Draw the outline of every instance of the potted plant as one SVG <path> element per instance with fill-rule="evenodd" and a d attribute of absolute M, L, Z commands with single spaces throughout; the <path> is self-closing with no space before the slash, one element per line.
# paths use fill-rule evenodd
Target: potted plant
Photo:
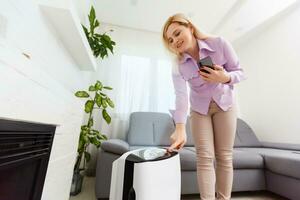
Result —
<path fill-rule="evenodd" d="M 93 113 L 94 109 L 102 109 L 102 117 L 109 125 L 112 119 L 106 110 L 108 106 L 114 109 L 114 103 L 103 90 L 112 90 L 112 88 L 108 86 L 103 86 L 101 81 L 97 80 L 95 84 L 89 86 L 88 91 L 77 91 L 75 94 L 76 97 L 83 98 L 88 98 L 85 104 L 84 111 L 89 115 L 88 117 L 87 124 L 81 126 L 81 128 L 77 152 L 77 157 L 74 169 L 71 190 L 70 194 L 74 195 L 78 194 L 81 190 L 83 179 L 83 171 L 85 170 L 86 164 L 90 160 L 91 156 L 87 149 L 90 144 L 94 145 L 98 148 L 100 147 L 103 140 L 107 140 L 106 135 L 101 133 L 100 131 L 93 128 L 94 120 Z M 82 26 L 88 41 L 93 53 L 96 58 L 100 56 L 102 60 L 106 56 L 108 56 L 108 48 L 113 54 L 113 47 L 115 43 L 106 33 L 102 34 L 97 33 L 95 30 L 100 24 L 96 17 L 95 11 L 92 6 L 89 15 L 88 14 L 90 26 L 89 31 L 83 24 Z"/>
<path fill-rule="evenodd" d="M 100 24 L 98 20 L 97 21 L 95 11 L 92 5 L 90 12 L 89 16 L 88 14 L 89 22 L 90 25 L 89 29 L 83 25 L 82 26 L 89 43 L 94 55 L 96 58 L 100 56 L 102 59 L 106 56 L 108 56 L 108 50 L 110 50 L 112 54 L 113 53 L 113 49 L 116 43 L 113 41 L 111 39 L 106 33 L 100 34 L 95 31 L 96 28 L 100 26 Z M 109 30 L 112 31 L 114 30 Z"/>
<path fill-rule="evenodd" d="M 104 93 L 104 89 L 108 90 L 112 90 L 112 88 L 107 86 L 103 86 L 99 80 L 93 85 L 89 86 L 88 92 L 86 91 L 77 91 L 75 94 L 76 97 L 83 98 L 88 98 L 85 104 L 84 110 L 89 116 L 86 124 L 81 126 L 81 129 L 79 138 L 79 142 L 77 152 L 77 157 L 76 162 L 74 167 L 74 171 L 71 190 L 71 195 L 75 195 L 79 193 L 81 189 L 83 179 L 83 175 L 81 172 L 85 170 L 86 163 L 90 160 L 91 156 L 89 152 L 87 152 L 87 148 L 90 144 L 94 145 L 99 148 L 103 140 L 107 140 L 107 136 L 101 133 L 100 131 L 93 128 L 94 120 L 93 113 L 94 109 L 102 109 L 102 117 L 109 125 L 112 119 L 106 110 L 108 106 L 114 109 L 114 104 L 112 100 Z M 94 93 L 89 95 L 89 92 Z M 83 161 L 83 167 L 81 167 L 82 163 Z"/>

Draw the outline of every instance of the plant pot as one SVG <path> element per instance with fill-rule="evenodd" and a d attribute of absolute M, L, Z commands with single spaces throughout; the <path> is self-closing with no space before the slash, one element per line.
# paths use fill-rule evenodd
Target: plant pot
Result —
<path fill-rule="evenodd" d="M 83 177 L 85 177 L 78 171 L 74 171 L 73 174 L 72 182 L 71 186 L 70 195 L 73 196 L 74 196 L 81 192 L 82 185 L 83 181 Z"/>

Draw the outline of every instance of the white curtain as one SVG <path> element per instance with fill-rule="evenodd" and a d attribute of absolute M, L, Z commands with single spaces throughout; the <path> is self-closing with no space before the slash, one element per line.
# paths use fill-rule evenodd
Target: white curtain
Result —
<path fill-rule="evenodd" d="M 126 55 L 119 55 L 120 63 L 119 70 L 113 70 L 114 77 L 113 86 L 113 98 L 116 108 L 108 110 L 112 118 L 112 122 L 108 126 L 102 119 L 100 125 L 103 132 L 107 134 L 109 138 L 116 138 L 125 139 L 125 136 L 128 129 L 129 121 L 129 117 L 132 112 L 144 111 L 169 113 L 169 109 L 173 109 L 175 99 L 171 73 L 172 65 L 170 61 L 166 59 L 150 57 Z M 107 81 L 104 79 L 109 79 L 109 76 L 102 76 L 103 82 Z"/>

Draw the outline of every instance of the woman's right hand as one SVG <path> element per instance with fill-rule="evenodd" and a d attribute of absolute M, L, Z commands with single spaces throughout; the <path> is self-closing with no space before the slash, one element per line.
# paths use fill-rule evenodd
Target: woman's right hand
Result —
<path fill-rule="evenodd" d="M 176 128 L 172 135 L 170 137 L 171 141 L 171 145 L 167 150 L 168 152 L 172 152 L 174 149 L 179 150 L 185 145 L 187 138 L 185 129 L 185 125 L 183 124 L 176 124 Z"/>

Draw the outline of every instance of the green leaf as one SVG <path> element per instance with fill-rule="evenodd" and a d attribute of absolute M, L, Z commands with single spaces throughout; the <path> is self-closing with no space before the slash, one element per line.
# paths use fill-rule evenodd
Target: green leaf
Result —
<path fill-rule="evenodd" d="M 106 100 L 108 104 L 111 108 L 114 108 L 114 104 L 112 100 L 111 99 L 107 97 Z"/>
<path fill-rule="evenodd" d="M 84 31 L 87 38 L 89 37 L 89 32 L 87 28 L 86 28 L 83 24 L 82 27 Z"/>
<path fill-rule="evenodd" d="M 110 50 L 113 54 L 113 45 L 111 40 L 109 36 L 105 34 L 104 33 L 100 39 L 101 43 L 105 46 L 105 48 L 111 49 Z"/>
<path fill-rule="evenodd" d="M 104 97 L 108 96 L 107 95 L 103 93 L 100 92 L 100 94 Z"/>
<path fill-rule="evenodd" d="M 107 140 L 107 139 L 106 135 L 102 134 L 98 134 L 100 135 L 97 135 L 97 138 L 100 140 Z"/>
<path fill-rule="evenodd" d="M 102 104 L 103 108 L 107 108 L 107 103 L 106 99 L 102 98 Z"/>
<path fill-rule="evenodd" d="M 107 52 L 108 51 L 104 50 L 100 52 L 100 57 L 103 59 L 106 55 L 107 57 Z"/>
<path fill-rule="evenodd" d="M 108 90 L 112 90 L 113 88 L 108 86 L 104 86 L 103 88 Z"/>
<path fill-rule="evenodd" d="M 100 24 L 98 20 L 96 19 L 94 26 L 94 28 L 98 27 Z"/>
<path fill-rule="evenodd" d="M 89 19 L 91 32 L 92 34 L 94 31 L 94 21 L 96 17 L 95 10 L 93 6 L 92 5 L 90 12 L 89 17 L 88 15 Z"/>
<path fill-rule="evenodd" d="M 78 154 L 79 153 L 83 152 L 84 148 L 84 144 L 85 144 L 84 140 L 80 138 L 77 150 Z"/>
<path fill-rule="evenodd" d="M 97 38 L 100 42 L 100 38 L 102 37 L 102 34 L 96 33 L 94 34 L 95 38 Z"/>
<path fill-rule="evenodd" d="M 89 142 L 89 140 L 88 136 L 84 135 L 82 136 L 82 140 L 85 144 Z"/>
<path fill-rule="evenodd" d="M 100 133 L 98 130 L 92 129 L 90 133 L 92 135 L 99 135 Z"/>
<path fill-rule="evenodd" d="M 95 85 L 95 87 L 97 90 L 101 90 L 103 86 L 101 82 L 98 80 L 97 81 Z"/>
<path fill-rule="evenodd" d="M 90 140 L 92 144 L 94 144 L 98 149 L 100 147 L 101 143 L 99 140 L 98 141 L 96 137 L 90 137 Z"/>
<path fill-rule="evenodd" d="M 88 113 L 89 113 L 93 110 L 94 102 L 93 100 L 88 100 L 85 105 L 85 112 Z"/>
<path fill-rule="evenodd" d="M 87 127 L 81 130 L 80 135 L 81 133 L 80 137 L 82 137 L 88 133 L 89 132 L 89 128 L 87 125 Z"/>
<path fill-rule="evenodd" d="M 88 128 L 88 126 L 86 125 L 82 125 L 81 128 L 81 130 L 87 130 Z"/>
<path fill-rule="evenodd" d="M 104 44 L 105 44 L 106 48 L 108 48 L 112 54 L 113 52 L 113 45 L 115 45 L 115 42 L 111 40 L 109 36 L 105 34 L 104 34 L 102 38 L 104 38 L 100 41 Z"/>
<path fill-rule="evenodd" d="M 102 135 L 105 140 L 107 140 L 108 139 L 106 135 L 102 134 L 104 135 Z"/>
<path fill-rule="evenodd" d="M 91 158 L 91 156 L 89 152 L 85 151 L 84 154 L 86 161 L 89 162 Z"/>
<path fill-rule="evenodd" d="M 105 109 L 102 110 L 102 115 L 105 120 L 109 125 L 111 121 L 111 117 L 110 117 Z"/>
<path fill-rule="evenodd" d="M 94 87 L 93 85 L 89 87 L 89 91 L 96 91 L 95 85 Z"/>
<path fill-rule="evenodd" d="M 97 92 L 95 98 L 96 103 L 99 108 L 102 106 L 102 99 L 101 94 L 100 96 Z"/>
<path fill-rule="evenodd" d="M 85 98 L 89 97 L 89 94 L 85 91 L 77 91 L 75 94 L 75 96 L 81 98 Z"/>
<path fill-rule="evenodd" d="M 93 42 L 91 38 L 89 37 L 88 36 L 88 41 L 90 46 L 92 50 L 93 51 L 94 51 L 93 46 Z"/>

